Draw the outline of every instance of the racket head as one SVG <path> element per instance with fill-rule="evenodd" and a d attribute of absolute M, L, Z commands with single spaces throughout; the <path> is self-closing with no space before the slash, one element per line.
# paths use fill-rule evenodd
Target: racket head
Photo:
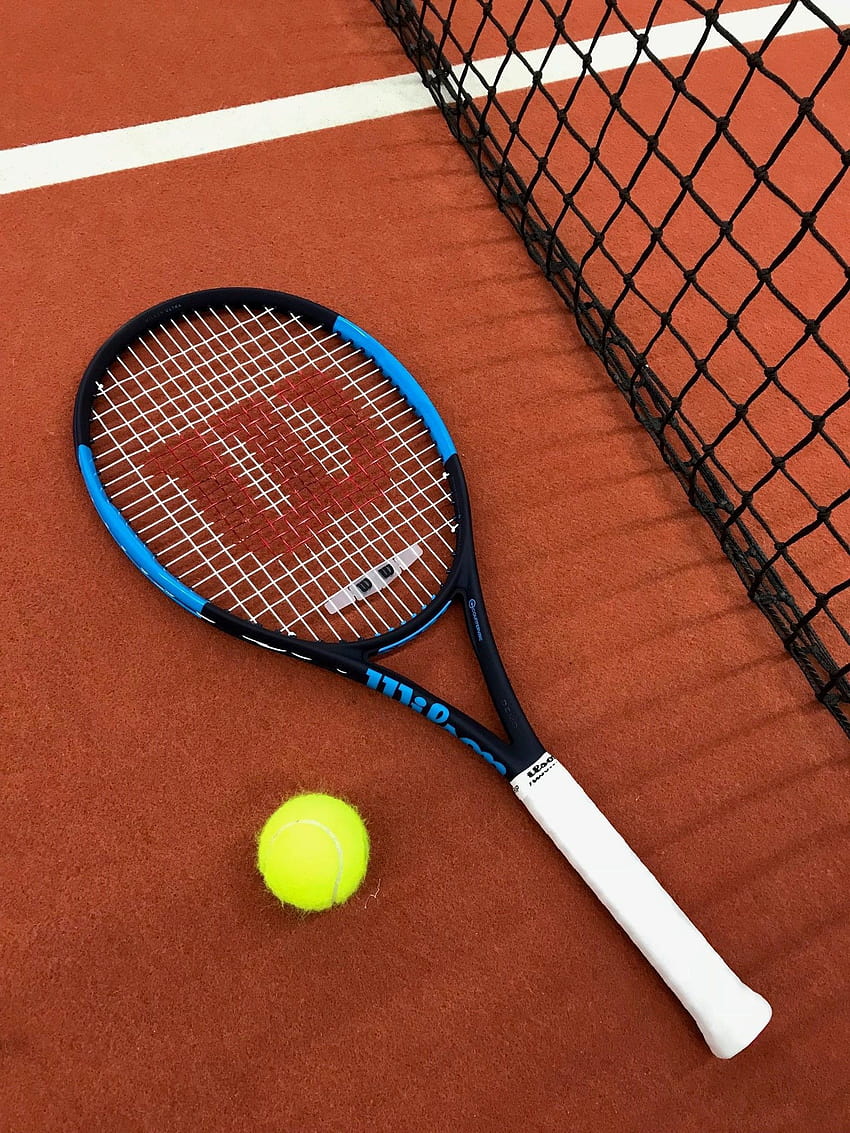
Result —
<path fill-rule="evenodd" d="M 137 567 L 183 608 L 255 643 L 286 652 L 321 653 L 325 647 L 365 656 L 390 651 L 425 629 L 449 606 L 471 550 L 468 497 L 452 439 L 427 395 L 394 356 L 366 332 L 332 310 L 290 294 L 254 288 L 218 288 L 178 296 L 141 313 L 114 333 L 93 357 L 80 382 L 74 413 L 74 440 L 79 466 L 95 508 L 112 535 Z"/>

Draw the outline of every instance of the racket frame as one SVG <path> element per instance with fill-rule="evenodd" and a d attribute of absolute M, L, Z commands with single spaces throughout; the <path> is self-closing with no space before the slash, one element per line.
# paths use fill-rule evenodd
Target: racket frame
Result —
<path fill-rule="evenodd" d="M 459 458 L 444 423 L 425 392 L 397 359 L 368 333 L 330 309 L 294 295 L 258 288 L 216 288 L 177 296 L 146 310 L 119 328 L 94 355 L 81 380 L 74 407 L 74 439 L 79 467 L 93 504 L 109 532 L 138 569 L 177 604 L 234 637 L 346 677 L 400 702 L 449 731 L 504 775 L 513 778 L 539 761 L 544 751 L 522 709 L 501 660 L 487 614 L 475 558 L 469 495 Z M 110 500 L 99 476 L 92 448 L 91 413 L 102 377 L 126 347 L 167 320 L 202 309 L 239 305 L 282 309 L 333 332 L 366 353 L 424 422 L 444 462 L 457 524 L 457 542 L 446 579 L 424 609 L 397 628 L 371 638 L 333 643 L 312 641 L 264 627 L 204 599 L 163 567 Z M 469 638 L 496 711 L 508 738 L 507 742 L 457 707 L 382 664 L 378 658 L 406 645 L 441 617 L 456 602 L 461 601 Z"/>

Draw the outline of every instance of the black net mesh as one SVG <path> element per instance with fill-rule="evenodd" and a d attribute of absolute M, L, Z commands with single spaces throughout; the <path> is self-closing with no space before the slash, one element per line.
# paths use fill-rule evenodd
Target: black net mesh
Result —
<path fill-rule="evenodd" d="M 728 0 L 585 0 L 554 5 L 546 0 L 374 0 L 418 69 L 445 118 L 537 263 L 574 315 L 585 340 L 595 351 L 714 532 L 745 584 L 823 701 L 850 735 L 850 313 L 849 32 L 836 21 L 850 22 L 849 0 L 803 0 L 734 12 Z"/>

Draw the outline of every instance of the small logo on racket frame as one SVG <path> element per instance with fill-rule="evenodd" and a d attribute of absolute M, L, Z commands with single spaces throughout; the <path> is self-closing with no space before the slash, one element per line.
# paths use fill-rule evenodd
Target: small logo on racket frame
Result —
<path fill-rule="evenodd" d="M 483 641 L 483 636 L 477 612 L 477 604 L 475 598 L 470 598 L 468 601 L 468 606 L 478 641 Z"/>
<path fill-rule="evenodd" d="M 411 687 L 391 677 L 371 669 L 366 669 L 366 683 L 369 688 L 380 692 L 384 695 L 403 704 L 437 724 L 471 748 L 502 775 L 506 774 L 506 767 L 490 753 L 482 749 L 479 744 L 470 738 L 459 735 L 454 726 L 448 722 L 451 714 L 449 708 L 441 703 L 415 693 Z"/>

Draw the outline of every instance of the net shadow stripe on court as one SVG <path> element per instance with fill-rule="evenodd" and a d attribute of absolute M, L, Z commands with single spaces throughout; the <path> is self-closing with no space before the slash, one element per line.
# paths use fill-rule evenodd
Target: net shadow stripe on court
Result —
<path fill-rule="evenodd" d="M 850 457 L 850 350 L 833 331 L 850 293 L 850 266 L 829 222 L 844 190 L 850 152 L 819 114 L 819 98 L 840 73 L 848 78 L 850 33 L 811 0 L 788 6 L 762 42 L 750 49 L 724 26 L 718 5 L 687 1 L 706 24 L 698 45 L 677 73 L 652 51 L 653 27 L 635 28 L 617 4 L 608 3 L 591 40 L 576 41 L 566 26 L 570 5 L 557 12 L 546 0 L 525 4 L 511 27 L 499 21 L 493 2 L 482 3 L 477 24 L 447 0 L 374 0 L 503 212 L 524 240 L 528 252 L 572 313 L 586 343 L 593 349 L 718 539 L 754 601 L 771 623 L 822 701 L 850 736 Z M 795 9 L 817 17 L 828 40 L 822 72 L 806 95 L 767 65 L 765 56 Z M 720 35 L 740 68 L 740 79 L 723 114 L 711 109 L 695 76 L 708 37 Z M 784 105 L 789 119 L 768 155 L 751 153 L 736 129 L 754 89 Z M 682 110 L 705 126 L 705 142 L 684 169 L 665 150 L 664 131 Z M 818 310 L 805 312 L 782 273 L 800 271 L 804 256 L 817 255 L 834 286 L 818 293 Z M 740 198 L 723 213 L 704 190 L 719 154 L 727 163 L 733 156 L 743 172 Z M 816 182 L 804 204 L 783 186 L 780 174 L 795 144 L 810 149 L 823 162 L 807 172 Z M 755 207 L 775 217 L 784 242 L 759 258 L 738 236 Z M 594 50 L 611 31 L 633 37 L 633 61 L 611 80 L 594 66 Z M 712 256 L 735 255 L 750 284 L 734 305 L 725 302 L 712 281 Z M 640 84 L 649 70 L 670 98 L 653 129 L 640 122 Z M 714 232 L 690 263 L 672 233 L 680 219 L 703 222 Z M 570 46 L 580 64 L 578 77 L 556 91 L 547 86 L 546 65 Z M 535 35 L 547 16 L 552 40 L 528 62 L 520 46 L 532 11 Z M 675 180 L 675 191 L 655 218 L 640 186 L 651 166 L 650 185 Z M 753 328 L 765 302 L 777 331 L 778 354 L 772 357 Z M 502 68 L 482 70 L 475 62 L 483 42 L 490 51 L 495 36 L 505 49 Z M 689 331 L 697 302 L 715 336 L 706 343 L 692 341 Z M 796 371 L 800 367 L 824 383 L 818 404 L 801 392 Z M 627 176 L 610 158 L 625 135 L 637 154 Z M 664 302 L 651 263 L 661 257 L 669 278 L 681 277 Z M 748 389 L 733 389 L 728 377 L 730 352 L 752 381 Z M 517 95 L 515 82 L 500 85 L 500 76 L 522 64 L 527 68 L 527 89 Z M 613 203 L 604 219 L 595 217 L 591 189 L 598 198 L 607 189 Z M 572 162 L 567 185 L 556 157 L 567 142 Z M 811 471 L 816 461 L 830 463 L 834 476 Z M 582 134 L 582 114 L 599 112 Z M 660 25 L 662 4 L 652 10 Z M 625 240 L 624 217 L 632 226 Z"/>

